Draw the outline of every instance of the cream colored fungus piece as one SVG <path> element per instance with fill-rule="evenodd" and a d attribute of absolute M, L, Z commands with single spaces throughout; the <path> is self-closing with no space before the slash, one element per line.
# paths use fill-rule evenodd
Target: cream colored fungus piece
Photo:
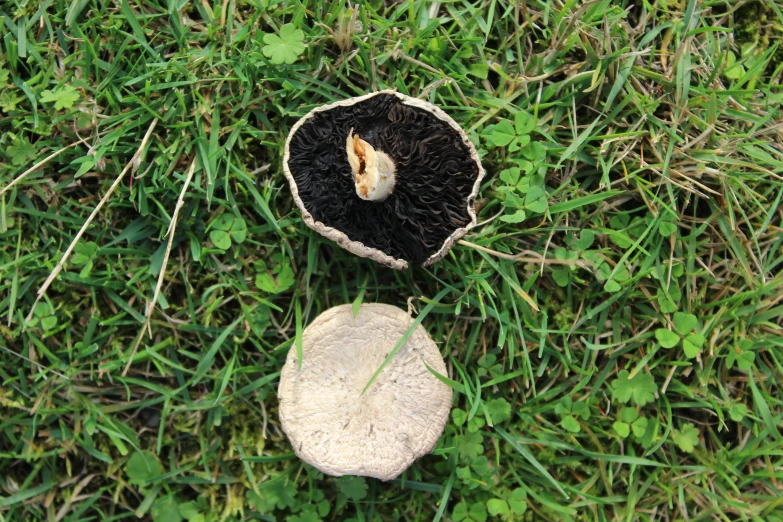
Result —
<path fill-rule="evenodd" d="M 393 480 L 416 459 L 432 451 L 446 424 L 451 404 L 451 389 L 428 371 L 424 362 L 440 374 L 447 374 L 445 364 L 435 344 L 421 325 L 417 326 L 404 345 L 362 396 L 362 390 L 414 320 L 404 311 L 396 307 L 382 304 L 363 304 L 354 319 L 351 305 L 337 306 L 324 312 L 302 333 L 302 366 L 298 368 L 297 349 L 292 346 L 282 371 L 278 392 L 282 426 L 298 456 L 324 473 L 335 476 L 358 475 Z"/>
<path fill-rule="evenodd" d="M 396 168 L 392 159 L 385 153 L 374 148 L 351 130 L 346 141 L 346 154 L 352 170 L 357 195 L 361 198 L 368 201 L 383 201 L 392 193 L 395 183 Z"/>

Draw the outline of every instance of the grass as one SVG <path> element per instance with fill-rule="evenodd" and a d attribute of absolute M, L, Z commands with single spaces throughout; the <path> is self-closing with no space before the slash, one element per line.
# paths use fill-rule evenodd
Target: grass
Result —
<path fill-rule="evenodd" d="M 0 11 L 0 521 L 90 521 L 383 520 L 782 520 L 783 259 L 782 5 L 775 2 L 648 2 L 370 1 L 354 10 L 344 2 L 95 0 L 1 1 Z M 469 131 L 489 172 L 479 196 L 479 226 L 434 267 L 397 272 L 347 253 L 304 227 L 281 172 L 282 143 L 291 125 L 313 106 L 388 87 L 435 102 Z M 276 377 L 303 327 L 327 307 L 359 300 L 428 310 L 422 323 L 440 344 L 455 393 L 451 420 L 436 450 L 393 482 L 324 476 L 296 459 L 277 421 Z M 290 46 L 276 54 L 263 52 L 269 43 Z"/>

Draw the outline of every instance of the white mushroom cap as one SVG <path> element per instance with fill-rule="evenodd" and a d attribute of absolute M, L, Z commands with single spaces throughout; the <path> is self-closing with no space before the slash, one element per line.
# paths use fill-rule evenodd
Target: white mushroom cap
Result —
<path fill-rule="evenodd" d="M 428 371 L 424 362 L 440 374 L 446 374 L 445 364 L 435 344 L 421 325 L 417 326 L 406 342 L 363 395 L 362 391 L 414 320 L 405 312 L 397 307 L 383 304 L 363 304 L 354 319 L 351 305 L 343 305 L 326 310 L 305 329 L 302 336 L 302 363 L 299 369 L 296 346 L 291 348 L 281 374 L 278 393 L 282 426 L 298 456 L 324 473 L 335 476 L 358 475 L 393 480 L 416 459 L 432 451 L 446 424 L 451 404 L 452 390 Z"/>

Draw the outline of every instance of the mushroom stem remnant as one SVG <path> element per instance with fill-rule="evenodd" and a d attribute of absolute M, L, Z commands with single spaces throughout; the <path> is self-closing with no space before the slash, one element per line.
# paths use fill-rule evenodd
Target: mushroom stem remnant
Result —
<path fill-rule="evenodd" d="M 351 128 L 346 141 L 346 151 L 349 163 L 351 167 L 355 183 L 356 192 L 359 197 L 368 201 L 383 201 L 390 195 L 393 190 L 395 182 L 395 165 L 392 159 L 384 152 L 375 150 L 369 143 L 363 140 Z"/>

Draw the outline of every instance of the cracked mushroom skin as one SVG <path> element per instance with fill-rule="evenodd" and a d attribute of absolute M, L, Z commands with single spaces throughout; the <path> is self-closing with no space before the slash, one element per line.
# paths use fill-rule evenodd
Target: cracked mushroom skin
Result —
<path fill-rule="evenodd" d="M 452 396 L 451 389 L 429 372 L 424 362 L 440 374 L 447 374 L 445 364 L 435 344 L 421 325 L 417 326 L 405 343 L 364 394 L 362 390 L 413 322 L 406 312 L 396 307 L 382 304 L 363 304 L 354 318 L 351 305 L 338 306 L 327 310 L 317 317 L 302 333 L 302 365 L 298 367 L 297 349 L 292 347 L 282 370 L 278 390 L 280 420 L 297 456 L 324 473 L 333 476 L 352 475 L 373 477 L 386 481 L 396 478 L 418 458 L 432 451 L 444 429 L 448 418 Z"/>
<path fill-rule="evenodd" d="M 475 148 L 459 125 L 442 110 L 427 102 L 392 91 L 381 91 L 315 108 L 294 125 L 286 141 L 283 166 L 295 201 L 306 225 L 357 255 L 370 258 L 396 269 L 404 269 L 411 265 L 428 266 L 446 255 L 454 243 L 476 224 L 474 203 L 484 171 Z"/>

